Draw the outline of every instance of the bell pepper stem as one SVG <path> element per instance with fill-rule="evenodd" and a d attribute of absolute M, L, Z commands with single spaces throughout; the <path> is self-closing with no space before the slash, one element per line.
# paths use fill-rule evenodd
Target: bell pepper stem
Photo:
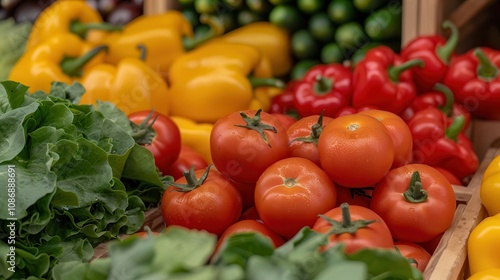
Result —
<path fill-rule="evenodd" d="M 465 125 L 465 116 L 461 115 L 454 118 L 453 121 L 448 127 L 445 132 L 446 138 L 450 139 L 457 143 L 458 140 L 458 136 L 462 131 Z"/>
<path fill-rule="evenodd" d="M 137 50 L 138 48 L 140 52 L 140 56 L 139 57 L 141 61 L 146 61 L 147 55 L 147 47 L 145 45 L 141 44 L 140 44 L 138 45 L 137 46 Z"/>
<path fill-rule="evenodd" d="M 445 97 L 445 105 L 439 108 L 446 116 L 450 117 L 452 116 L 453 106 L 455 101 L 453 93 L 450 88 L 443 84 L 439 83 L 438 83 L 434 86 L 434 90 L 435 90 L 442 93 Z"/>
<path fill-rule="evenodd" d="M 167 185 L 176 187 L 177 188 L 173 191 L 184 192 L 188 192 L 193 190 L 201 186 L 205 181 L 208 178 L 209 172 L 213 164 L 210 164 L 200 178 L 196 178 L 194 167 L 194 165 L 191 166 L 189 170 L 184 171 L 183 174 L 186 180 L 186 184 L 181 184 L 173 182 L 166 182 Z"/>
<path fill-rule="evenodd" d="M 77 58 L 67 57 L 62 60 L 60 64 L 62 71 L 67 75 L 71 77 L 80 77 L 82 74 L 82 70 L 86 63 L 87 63 L 91 60 L 102 51 L 108 49 L 108 47 L 104 45 L 100 46 L 97 46 L 82 56 Z"/>
<path fill-rule="evenodd" d="M 487 81 L 491 81 L 492 80 L 498 76 L 498 69 L 491 61 L 487 56 L 482 50 L 481 48 L 477 48 L 474 50 L 474 54 L 479 61 L 479 65 L 477 69 L 477 76 L 483 80 Z"/>
<path fill-rule="evenodd" d="M 100 30 L 110 32 L 115 31 L 119 31 L 123 30 L 123 26 L 121 25 L 114 25 L 106 22 L 92 23 L 84 23 L 80 21 L 76 20 L 70 23 L 70 32 L 75 34 L 84 39 L 89 31 L 92 30 Z"/>
<path fill-rule="evenodd" d="M 334 220 L 327 216 L 321 214 L 319 217 L 325 220 L 330 223 L 332 227 L 328 233 L 338 235 L 345 233 L 354 234 L 360 229 L 366 227 L 372 223 L 378 220 L 352 220 L 350 213 L 349 206 L 347 203 L 343 203 L 340 205 L 342 216 L 342 221 L 338 221 Z"/>
<path fill-rule="evenodd" d="M 401 74 L 405 71 L 413 67 L 417 66 L 421 68 L 424 67 L 425 63 L 420 59 L 414 59 L 405 62 L 399 65 L 390 67 L 388 70 L 388 74 L 390 79 L 394 82 L 398 82 Z"/>
<path fill-rule="evenodd" d="M 305 137 L 298 137 L 293 139 L 288 143 L 290 144 L 296 141 L 300 141 L 308 143 L 314 143 L 317 147 L 318 141 L 318 140 L 322 132 L 323 126 L 322 122 L 323 122 L 324 109 L 319 115 L 317 123 L 313 124 L 311 127 L 311 132 L 309 136 Z"/>
<path fill-rule="evenodd" d="M 440 46 L 436 49 L 436 53 L 437 55 L 444 64 L 448 65 L 450 61 L 451 57 L 455 50 L 458 43 L 459 35 L 459 33 L 457 27 L 450 21 L 444 21 L 442 25 L 443 28 L 450 29 L 451 33 L 450 36 L 444 45 Z"/>
<path fill-rule="evenodd" d="M 270 142 L 269 144 L 266 134 L 265 136 L 265 131 L 267 130 L 273 132 L 273 133 L 277 133 L 277 129 L 273 126 L 266 124 L 262 123 L 260 116 L 262 109 L 259 109 L 252 118 L 243 112 L 240 112 L 240 116 L 242 117 L 246 124 L 245 125 L 241 125 L 235 124 L 235 127 L 236 126 L 252 130 L 254 130 L 260 134 L 266 144 L 270 147 L 271 147 Z"/>
<path fill-rule="evenodd" d="M 225 31 L 224 26 L 222 22 L 219 18 L 214 15 L 202 14 L 200 17 L 200 23 L 209 25 L 210 29 L 206 32 L 199 36 L 191 37 L 183 37 L 183 45 L 185 50 L 188 51 L 192 50 L 213 38 L 223 34 Z"/>
<path fill-rule="evenodd" d="M 420 175 L 418 171 L 413 171 L 412 176 L 409 184 L 409 188 L 405 191 L 403 195 L 406 201 L 410 202 L 411 203 L 421 203 L 427 201 L 428 195 L 427 191 L 423 189 L 422 188 L 422 183 L 420 177 Z"/>
<path fill-rule="evenodd" d="M 262 87 L 270 87 L 283 88 L 285 87 L 285 83 L 281 80 L 276 78 L 262 78 L 251 76 L 249 76 L 248 79 L 253 88 Z"/>
<path fill-rule="evenodd" d="M 332 90 L 334 86 L 334 82 L 333 79 L 328 78 L 321 75 L 316 75 L 315 78 L 314 89 L 314 93 L 318 95 L 322 95 L 327 94 Z"/>

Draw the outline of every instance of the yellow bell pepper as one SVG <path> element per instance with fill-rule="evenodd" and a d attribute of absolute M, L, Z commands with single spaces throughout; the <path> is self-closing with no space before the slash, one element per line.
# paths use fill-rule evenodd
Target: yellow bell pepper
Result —
<path fill-rule="evenodd" d="M 127 57 L 119 61 L 117 65 L 106 64 L 106 63 L 96 65 L 86 71 L 80 81 L 86 90 L 80 101 L 81 104 L 96 104 L 96 100 L 112 102 L 126 114 L 144 110 L 154 110 L 165 115 L 169 115 L 168 92 L 168 88 L 165 80 L 141 59 L 132 57 Z"/>
<path fill-rule="evenodd" d="M 247 45 L 227 43 L 219 43 L 202 46 L 177 58 L 170 67 L 169 82 L 171 89 L 170 95 L 171 114 L 191 119 L 197 122 L 215 123 L 218 119 L 232 112 L 258 107 L 264 110 L 268 110 L 271 96 L 271 88 L 285 86 L 282 81 L 272 78 L 272 71 L 268 60 L 255 48 Z"/>
<path fill-rule="evenodd" d="M 494 268 L 492 269 L 487 269 L 476 273 L 467 278 L 467 280 L 500 280 L 500 268 Z"/>
<path fill-rule="evenodd" d="M 44 10 L 35 21 L 33 27 L 26 44 L 26 49 L 30 49 L 42 42 L 47 38 L 59 33 L 72 33 L 77 35 L 94 45 L 101 44 L 107 32 L 121 30 L 123 26 L 117 26 L 104 22 L 99 13 L 83 0 L 68 0 L 64 1 L 56 1 Z"/>
<path fill-rule="evenodd" d="M 143 45 L 148 49 L 148 55 L 145 62 L 164 77 L 168 76 L 170 66 L 173 60 L 206 40 L 223 33 L 224 29 L 222 23 L 211 16 L 204 15 L 200 18 L 212 28 L 202 36 L 194 37 L 192 27 L 187 19 L 178 11 L 172 10 L 161 14 L 139 16 L 124 27 L 123 31 L 111 33 L 106 40 L 109 50 L 105 60 L 110 63 L 117 63 L 122 59 L 126 57 L 136 57 L 140 54 L 135 47 L 140 44 Z"/>
<path fill-rule="evenodd" d="M 180 131 L 181 137 L 181 142 L 195 150 L 203 156 L 207 163 L 212 163 L 210 148 L 210 135 L 214 124 L 204 123 L 197 123 L 189 119 L 177 116 L 169 116 L 175 122 L 178 127 Z"/>
<path fill-rule="evenodd" d="M 274 77 L 275 76 L 283 76 L 288 74 L 292 66 L 292 57 L 290 43 L 290 36 L 286 30 L 275 25 L 269 22 L 254 22 L 236 29 L 209 41 L 205 44 L 225 42 L 245 44 L 257 48 L 270 61 Z"/>
<path fill-rule="evenodd" d="M 10 73 L 8 79 L 22 83 L 30 87 L 31 92 L 42 90 L 49 93 L 52 81 L 57 81 L 69 84 L 76 80 L 89 68 L 103 62 L 103 55 L 102 51 L 106 47 L 97 47 L 93 48 L 90 44 L 85 42 L 76 35 L 69 33 L 58 33 L 50 36 L 44 41 L 24 53 L 12 68 Z"/>
<path fill-rule="evenodd" d="M 471 232 L 469 236 L 467 245 L 469 266 L 471 275 L 472 275 L 481 271 L 494 268 L 500 269 L 500 214 L 484 218 Z"/>
<path fill-rule="evenodd" d="M 480 188 L 480 196 L 483 204 L 490 217 L 500 213 L 500 155 L 492 160 L 483 174 L 482 180 Z"/>

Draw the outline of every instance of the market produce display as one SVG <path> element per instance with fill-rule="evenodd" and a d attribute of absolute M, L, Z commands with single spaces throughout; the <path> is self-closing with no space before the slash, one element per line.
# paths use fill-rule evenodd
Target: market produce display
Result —
<path fill-rule="evenodd" d="M 0 154 L 0 180 L 7 183 L 0 197 L 8 206 L 0 211 L 0 279 L 243 279 L 278 279 L 289 276 L 299 279 L 420 279 L 433 271 L 449 240 L 468 239 L 468 264 L 472 279 L 495 274 L 494 239 L 486 234 L 495 227 L 497 212 L 498 156 L 484 169 L 470 135 L 479 121 L 498 122 L 496 91 L 500 62 L 497 49 L 482 45 L 458 52 L 460 29 L 450 20 L 442 22 L 443 35 L 417 36 L 401 47 L 402 0 L 298 0 L 181 0 L 166 11 L 143 14 L 144 1 L 58 1 L 48 1 L 31 20 L 18 20 L 14 15 L 27 1 L 2 1 L 0 11 L 9 11 L 0 23 L 0 32 L 7 32 L 0 84 Z M 479 194 L 486 214 L 470 235 L 459 230 L 473 224 L 469 220 L 457 225 L 473 203 L 479 204 Z M 480 191 L 468 183 L 476 183 L 483 170 Z"/>

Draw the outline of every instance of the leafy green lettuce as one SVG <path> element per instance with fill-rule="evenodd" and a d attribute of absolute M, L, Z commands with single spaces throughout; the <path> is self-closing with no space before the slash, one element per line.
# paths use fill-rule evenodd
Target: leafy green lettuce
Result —
<path fill-rule="evenodd" d="M 34 279 L 47 279 L 54 264 L 71 261 L 88 262 L 93 255 L 93 247 L 103 242 L 116 238 L 121 233 L 130 234 L 140 229 L 144 221 L 144 210 L 158 203 L 164 190 L 164 181 L 172 177 L 161 177 L 155 168 L 153 156 L 148 150 L 136 144 L 130 134 L 132 130 L 127 116 L 112 104 L 103 102 L 95 106 L 77 104 L 85 89 L 78 83 L 70 85 L 54 82 L 49 93 L 39 91 L 29 95 L 27 86 L 11 81 L 0 82 L 0 161 L 0 182 L 7 182 L 9 177 L 8 166 L 13 167 L 15 174 L 15 211 L 11 214 L 6 207 L 0 207 L 0 252 L 6 250 L 9 219 L 16 218 L 16 272 L 12 273 L 4 266 L 0 266 L 0 275 L 7 275 L 7 279 L 23 279 L 30 276 Z M 0 193 L 0 201 L 8 201 L 8 192 L 4 188 Z M 1 260 L 7 255 L 2 253 Z"/>

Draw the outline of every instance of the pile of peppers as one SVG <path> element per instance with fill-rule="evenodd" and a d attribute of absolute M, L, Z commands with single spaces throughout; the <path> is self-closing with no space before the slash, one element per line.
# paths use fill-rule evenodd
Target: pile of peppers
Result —
<path fill-rule="evenodd" d="M 493 109 L 500 101 L 500 93 L 495 93 L 496 87 L 500 55 L 490 49 L 478 48 L 460 56 L 455 51 L 458 41 L 458 30 L 451 22 L 445 21 L 442 28 L 450 30 L 449 38 L 439 35 L 417 37 L 409 43 L 398 53 L 385 46 L 371 48 L 358 63 L 338 63 L 312 66 L 301 79 L 290 81 L 280 95 L 273 97 L 269 113 L 288 114 L 300 118 L 322 113 L 332 118 L 369 109 L 385 110 L 399 115 L 408 125 L 413 136 L 413 162 L 434 166 L 451 173 L 451 181 L 467 185 L 468 179 L 476 172 L 479 162 L 470 140 L 465 133 L 472 117 L 500 118 L 500 110 Z"/>
<path fill-rule="evenodd" d="M 207 148 L 211 125 L 221 117 L 235 111 L 250 109 L 270 109 L 272 96 L 280 94 L 286 83 L 273 77 L 289 72 L 292 65 L 288 34 L 285 30 L 265 22 L 251 24 L 224 34 L 223 23 L 215 16 L 203 16 L 199 19 L 210 28 L 204 33 L 194 34 L 192 26 L 181 12 L 173 10 L 160 14 L 139 16 L 127 24 L 120 26 L 104 22 L 100 14 L 84 0 L 74 1 L 57 1 L 46 8 L 36 21 L 27 43 L 26 51 L 13 68 L 8 78 L 29 86 L 30 93 L 40 90 L 48 91 L 53 81 L 68 83 L 80 82 L 87 91 L 80 100 L 74 100 L 82 104 L 96 104 L 100 101 L 110 101 L 127 114 L 152 109 L 175 120 L 181 132 L 182 141 L 200 152 L 208 162 L 212 162 Z"/>

